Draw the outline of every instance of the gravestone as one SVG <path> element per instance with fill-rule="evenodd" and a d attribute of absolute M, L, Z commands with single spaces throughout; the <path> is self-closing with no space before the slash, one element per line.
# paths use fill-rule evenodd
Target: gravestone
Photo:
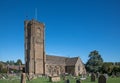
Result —
<path fill-rule="evenodd" d="M 117 72 L 116 75 L 118 77 L 120 77 L 120 72 Z"/>
<path fill-rule="evenodd" d="M 83 78 L 87 78 L 87 75 L 85 74 L 83 74 Z"/>
<path fill-rule="evenodd" d="M 64 80 L 66 80 L 65 74 L 62 74 L 63 81 Z"/>
<path fill-rule="evenodd" d="M 98 79 L 98 83 L 106 83 L 106 77 L 104 75 L 100 75 Z"/>
<path fill-rule="evenodd" d="M 81 83 L 81 81 L 77 79 L 76 82 L 77 83 Z"/>
<path fill-rule="evenodd" d="M 83 73 L 81 78 L 79 79 L 84 80 L 88 77 L 84 74 Z"/>
<path fill-rule="evenodd" d="M 21 75 L 21 83 L 26 83 L 26 75 L 27 74 L 23 73 Z"/>
<path fill-rule="evenodd" d="M 104 74 L 105 78 L 108 79 L 108 74 Z"/>
<path fill-rule="evenodd" d="M 94 73 L 92 73 L 91 76 L 91 82 L 95 82 L 95 80 L 96 78 Z"/>
<path fill-rule="evenodd" d="M 98 71 L 96 74 L 96 78 L 99 78 L 99 74 L 100 75 Z"/>
<path fill-rule="evenodd" d="M 70 80 L 68 79 L 64 81 L 66 82 L 64 83 L 70 83 Z"/>
<path fill-rule="evenodd" d="M 111 76 L 113 79 L 115 76 L 115 74 L 113 72 Z"/>
<path fill-rule="evenodd" d="M 91 76 L 91 73 L 88 73 L 88 76 Z"/>

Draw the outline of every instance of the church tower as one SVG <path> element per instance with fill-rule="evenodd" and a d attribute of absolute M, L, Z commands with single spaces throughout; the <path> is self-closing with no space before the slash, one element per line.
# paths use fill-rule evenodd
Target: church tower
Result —
<path fill-rule="evenodd" d="M 46 60 L 44 48 L 44 27 L 45 27 L 43 23 L 39 22 L 36 20 L 26 20 L 25 22 L 24 20 L 24 25 L 25 41 L 25 72 L 29 74 L 33 74 L 37 75 L 41 74 L 45 74 L 45 60 Z"/>

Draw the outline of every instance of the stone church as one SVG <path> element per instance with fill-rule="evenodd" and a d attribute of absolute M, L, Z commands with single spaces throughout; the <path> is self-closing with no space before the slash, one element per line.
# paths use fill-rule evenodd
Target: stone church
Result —
<path fill-rule="evenodd" d="M 25 42 L 24 46 L 25 44 L 25 72 L 29 74 L 30 75 L 32 74 L 37 75 L 41 75 L 56 76 L 67 73 L 70 74 L 77 76 L 80 74 L 86 74 L 86 70 L 84 65 L 82 61 L 79 57 L 72 57 L 74 58 L 65 57 L 50 55 L 46 55 L 45 50 L 45 35 L 44 31 L 45 29 L 45 25 L 43 23 L 39 22 L 36 20 L 28 20 L 24 21 L 24 23 Z"/>

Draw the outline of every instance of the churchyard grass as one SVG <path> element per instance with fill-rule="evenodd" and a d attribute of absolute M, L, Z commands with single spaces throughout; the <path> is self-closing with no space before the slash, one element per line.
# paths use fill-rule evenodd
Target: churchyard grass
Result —
<path fill-rule="evenodd" d="M 27 81 L 26 83 L 51 83 L 53 82 L 49 82 L 49 79 L 44 77 L 40 77 L 42 78 L 38 78 L 31 81 Z M 0 83 L 20 83 L 20 79 L 8 79 L 10 80 L 3 79 L 1 80 L 0 78 Z M 113 78 L 109 77 L 107 81 L 107 83 L 120 83 L 120 76 L 119 78 L 115 77 L 117 78 Z M 97 79 L 95 82 L 91 82 L 90 77 L 88 78 L 87 79 L 82 81 L 82 83 L 98 83 Z M 76 80 L 70 77 L 67 77 L 70 79 L 70 83 L 77 83 L 74 81 Z M 66 83 L 62 80 L 59 82 L 54 82 L 57 83 Z"/>

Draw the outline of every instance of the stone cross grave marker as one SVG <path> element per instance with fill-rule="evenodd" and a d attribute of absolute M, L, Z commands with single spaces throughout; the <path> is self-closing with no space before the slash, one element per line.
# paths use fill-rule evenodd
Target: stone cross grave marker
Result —
<path fill-rule="evenodd" d="M 92 73 L 91 76 L 91 82 L 95 82 L 95 80 L 96 78 L 94 73 Z"/>
<path fill-rule="evenodd" d="M 106 77 L 104 75 L 100 75 L 98 79 L 98 83 L 106 83 Z"/>

